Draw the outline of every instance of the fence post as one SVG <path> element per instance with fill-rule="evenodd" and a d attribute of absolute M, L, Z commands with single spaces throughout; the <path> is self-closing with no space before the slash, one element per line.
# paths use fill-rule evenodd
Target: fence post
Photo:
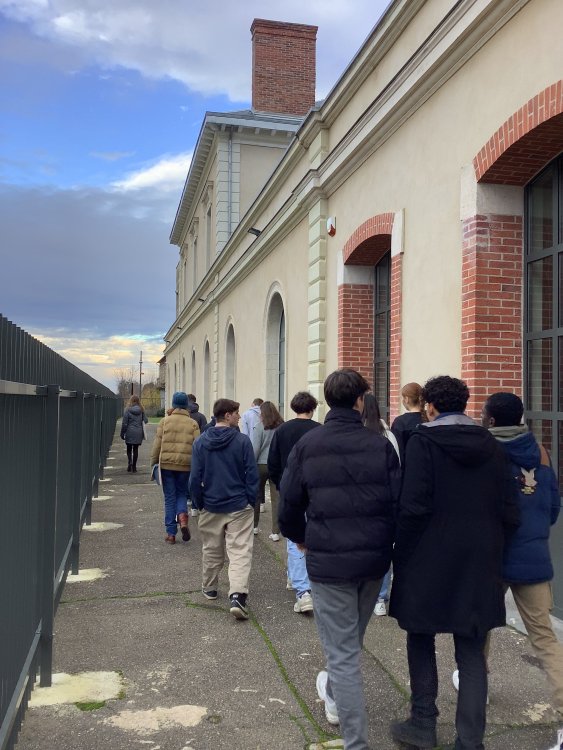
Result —
<path fill-rule="evenodd" d="M 60 403 L 60 385 L 48 385 L 47 389 L 44 433 L 45 447 L 43 473 L 43 482 L 44 494 L 42 506 L 42 590 L 40 653 L 40 687 L 50 687 L 52 680 L 52 658 L 54 611 L 55 607 L 54 596 L 56 531 L 56 516 L 58 484 L 59 433 Z"/>
<path fill-rule="evenodd" d="M 73 533 L 71 555 L 71 571 L 72 575 L 77 575 L 79 570 L 79 545 L 81 526 L 83 471 L 82 461 L 83 449 L 82 445 L 83 435 L 83 427 L 84 395 L 82 391 L 77 391 L 75 397 L 73 421 L 73 446 L 74 458 L 73 462 L 74 470 L 73 494 L 74 498 L 73 525 Z"/>

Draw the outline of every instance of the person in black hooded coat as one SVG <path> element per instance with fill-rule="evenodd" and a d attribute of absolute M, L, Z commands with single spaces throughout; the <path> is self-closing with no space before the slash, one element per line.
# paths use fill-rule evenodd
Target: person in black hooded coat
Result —
<path fill-rule="evenodd" d="M 480 750 L 483 746 L 487 689 L 487 673 L 483 650 L 488 631 L 505 624 L 505 615 L 502 563 L 505 535 L 512 533 L 519 523 L 519 513 L 505 454 L 490 433 L 463 414 L 470 393 L 463 381 L 444 376 L 428 380 L 423 390 L 430 421 L 414 431 L 408 442 L 393 561 L 395 573 L 389 612 L 406 632 L 412 695 L 411 719 L 392 725 L 393 738 L 425 749 L 436 746 L 436 699 L 438 686 L 434 641 L 435 633 L 453 633 L 460 678 L 460 688 L 456 720 L 457 738 L 455 750 Z"/>

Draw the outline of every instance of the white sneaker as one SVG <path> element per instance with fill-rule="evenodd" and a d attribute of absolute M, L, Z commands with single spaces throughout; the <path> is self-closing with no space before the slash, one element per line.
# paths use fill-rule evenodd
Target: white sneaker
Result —
<path fill-rule="evenodd" d="M 294 607 L 294 612 L 299 613 L 307 613 L 313 611 L 313 600 L 310 592 L 308 591 L 297 597 Z"/>
<path fill-rule="evenodd" d="M 452 682 L 456 691 L 459 691 L 459 670 L 455 670 L 452 674 Z M 487 694 L 486 705 L 489 705 L 489 697 Z M 559 748 L 556 748 L 556 750 L 559 750 Z"/>
<path fill-rule="evenodd" d="M 195 517 L 199 516 L 199 510 L 195 508 L 192 508 L 190 511 L 190 516 Z"/>
<path fill-rule="evenodd" d="M 280 538 L 279 534 L 275 533 L 271 533 L 270 535 L 269 533 L 269 539 L 275 542 L 279 541 L 280 539 Z"/>
<path fill-rule="evenodd" d="M 387 611 L 386 604 L 384 600 L 378 600 L 375 606 L 374 610 L 374 614 L 377 616 L 385 616 L 387 615 Z"/>
<path fill-rule="evenodd" d="M 561 750 L 562 747 L 563 749 L 563 729 L 559 729 L 557 733 L 557 744 L 553 747 L 549 749 L 551 750 Z"/>
<path fill-rule="evenodd" d="M 333 700 L 328 697 L 326 690 L 328 676 L 327 671 L 323 670 L 318 673 L 316 681 L 316 687 L 319 698 L 324 702 L 325 711 L 325 715 L 328 722 L 333 725 L 339 725 L 339 721 L 336 704 Z"/>
<path fill-rule="evenodd" d="M 254 527 L 253 532 L 254 535 L 257 535 L 259 533 L 259 529 L 258 527 Z"/>

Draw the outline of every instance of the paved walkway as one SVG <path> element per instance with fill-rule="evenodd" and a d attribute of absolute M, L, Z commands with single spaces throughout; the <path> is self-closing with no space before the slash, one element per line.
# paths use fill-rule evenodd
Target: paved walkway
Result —
<path fill-rule="evenodd" d="M 124 446 L 117 435 L 93 511 L 93 526 L 82 533 L 80 576 L 66 584 L 56 620 L 54 661 L 56 689 L 36 689 L 18 743 L 17 750 L 125 750 L 145 748 L 149 750 L 283 750 L 342 747 L 315 694 L 315 677 L 323 662 L 313 618 L 293 613 L 293 593 L 285 590 L 284 543 L 268 541 L 269 510 L 261 516 L 262 531 L 256 538 L 249 602 L 253 614 L 250 622 L 238 622 L 228 613 L 225 575 L 217 603 L 207 602 L 200 593 L 200 543 L 194 518 L 190 543 L 164 544 L 161 490 L 149 481 L 148 446 L 141 448 L 139 474 L 127 474 Z M 487 750 L 546 750 L 555 743 L 555 725 L 544 678 L 523 635 L 506 628 L 493 635 Z M 389 617 L 373 618 L 368 630 L 363 664 L 373 749 L 382 750 L 396 748 L 388 734 L 389 721 L 407 714 L 408 682 L 404 635 Z M 450 638 L 439 638 L 440 705 L 439 736 L 443 748 L 452 747 L 456 694 L 450 680 L 454 664 Z"/>

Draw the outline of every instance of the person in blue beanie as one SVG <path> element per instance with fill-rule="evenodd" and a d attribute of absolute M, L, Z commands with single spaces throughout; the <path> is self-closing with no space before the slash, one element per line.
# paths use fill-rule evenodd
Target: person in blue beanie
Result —
<path fill-rule="evenodd" d="M 236 428 L 240 419 L 239 403 L 228 399 L 218 399 L 213 406 L 213 414 L 216 420 L 215 426 L 209 427 L 194 444 L 189 489 L 192 504 L 200 511 L 198 526 L 202 541 L 202 593 L 209 600 L 217 599 L 219 575 L 225 563 L 225 553 L 228 557 L 230 611 L 236 619 L 248 619 L 247 599 L 253 547 L 253 531 L 254 509 L 258 487 L 259 477 L 251 441 Z"/>

